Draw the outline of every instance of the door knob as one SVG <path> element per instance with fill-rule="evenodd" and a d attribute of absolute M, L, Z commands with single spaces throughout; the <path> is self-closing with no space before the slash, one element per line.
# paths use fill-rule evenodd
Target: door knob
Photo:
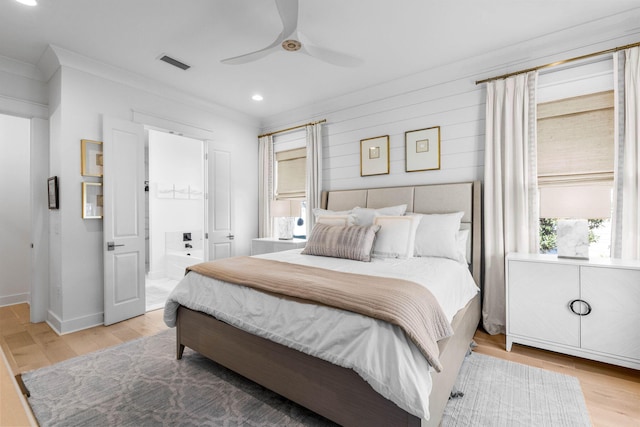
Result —
<path fill-rule="evenodd" d="M 117 247 L 126 246 L 123 244 L 116 244 L 113 242 L 107 242 L 107 249 L 108 251 L 112 251 L 116 249 L 114 248 Z"/>

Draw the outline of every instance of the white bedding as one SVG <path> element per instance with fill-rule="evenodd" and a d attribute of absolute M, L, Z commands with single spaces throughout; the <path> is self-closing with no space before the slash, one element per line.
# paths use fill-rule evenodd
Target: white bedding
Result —
<path fill-rule="evenodd" d="M 167 326 L 175 326 L 177 307 L 181 305 L 207 313 L 236 327 L 355 371 L 379 393 L 413 415 L 429 419 L 428 398 L 431 388 L 430 367 L 421 353 L 397 326 L 357 314 L 324 306 L 302 303 L 262 293 L 249 288 L 218 281 L 192 272 L 184 277 L 171 294 L 165 306 L 164 319 Z M 426 286 L 440 303 L 449 320 L 477 294 L 478 290 L 466 266 L 453 260 L 441 258 L 374 259 L 369 263 L 342 259 L 303 255 L 296 250 L 261 255 L 258 257 L 348 272 L 406 279 Z"/>

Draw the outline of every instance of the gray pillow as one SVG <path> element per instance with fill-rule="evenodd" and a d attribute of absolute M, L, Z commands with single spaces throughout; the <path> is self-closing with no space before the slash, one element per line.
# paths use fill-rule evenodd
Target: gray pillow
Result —
<path fill-rule="evenodd" d="M 341 258 L 369 262 L 371 261 L 371 253 L 376 236 L 377 231 L 380 229 L 380 225 L 359 226 L 355 225 L 349 226 L 341 226 L 317 223 L 312 230 L 302 254 Z"/>

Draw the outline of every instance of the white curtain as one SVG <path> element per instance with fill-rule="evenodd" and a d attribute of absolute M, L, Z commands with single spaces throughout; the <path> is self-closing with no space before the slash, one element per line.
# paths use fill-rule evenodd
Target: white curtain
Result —
<path fill-rule="evenodd" d="M 307 139 L 306 148 L 307 146 L 306 159 L 306 215 L 305 222 L 307 235 L 309 235 L 315 221 L 312 209 L 321 207 L 322 177 L 322 124 L 318 123 L 306 126 Z"/>
<path fill-rule="evenodd" d="M 489 334 L 505 333 L 505 255 L 510 252 L 536 253 L 538 249 L 538 206 L 536 152 L 536 97 L 535 92 L 537 71 L 504 79 L 492 81 L 487 84 L 485 158 L 484 171 L 484 251 L 485 273 L 483 292 L 483 326 Z"/>
<path fill-rule="evenodd" d="M 619 79 L 616 86 L 617 128 L 615 134 L 617 138 L 615 191 L 614 189 L 614 211 L 612 228 L 613 232 L 612 239 L 613 257 L 627 259 L 640 259 L 640 175 L 639 171 L 640 153 L 640 46 L 624 50 L 623 54 L 618 53 L 614 54 L 614 64 L 617 72 L 613 74 Z"/>
<path fill-rule="evenodd" d="M 270 213 L 270 202 L 274 197 L 274 159 L 273 136 L 263 136 L 259 138 L 259 168 L 258 172 L 259 178 L 259 193 L 258 197 L 259 203 L 259 237 L 272 237 L 272 226 L 273 222 Z"/>

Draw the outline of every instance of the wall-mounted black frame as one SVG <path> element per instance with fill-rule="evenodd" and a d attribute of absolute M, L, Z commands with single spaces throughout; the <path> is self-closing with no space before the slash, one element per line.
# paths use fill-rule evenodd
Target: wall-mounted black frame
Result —
<path fill-rule="evenodd" d="M 59 196 L 58 179 L 57 175 L 52 177 L 48 178 L 48 205 L 49 209 L 59 209 Z"/>

